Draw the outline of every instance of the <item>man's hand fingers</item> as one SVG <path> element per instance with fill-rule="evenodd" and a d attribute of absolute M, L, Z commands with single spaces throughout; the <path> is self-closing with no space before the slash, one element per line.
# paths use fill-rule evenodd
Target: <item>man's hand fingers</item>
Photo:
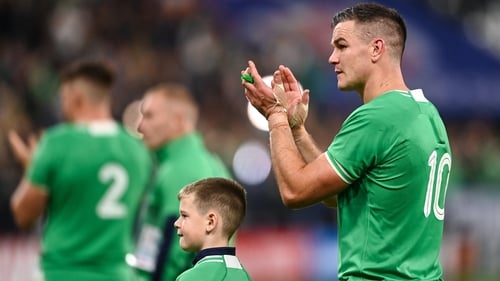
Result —
<path fill-rule="evenodd" d="M 255 63 L 251 60 L 249 60 L 248 63 L 248 73 L 253 77 L 254 81 L 254 83 L 257 83 L 257 81 L 262 84 L 265 82 L 263 82 L 261 77 L 256 67 Z"/>
<path fill-rule="evenodd" d="M 27 150 L 27 146 L 16 131 L 11 130 L 8 132 L 8 136 L 9 142 L 12 148 L 15 152 L 20 151 L 25 151 Z"/>
<path fill-rule="evenodd" d="M 30 152 L 30 154 L 34 151 L 38 143 L 38 136 L 34 134 L 30 134 L 28 139 L 28 143 Z"/>
<path fill-rule="evenodd" d="M 12 130 L 10 130 L 8 134 L 8 139 L 11 147 L 15 156 L 21 163 L 24 167 L 27 165 L 31 156 L 31 152 L 29 148 L 26 143 L 22 140 L 18 133 Z"/>
<path fill-rule="evenodd" d="M 310 90 L 309 89 L 305 89 L 302 94 L 302 104 L 307 105 L 309 104 L 310 92 Z"/>
<path fill-rule="evenodd" d="M 280 66 L 279 70 L 280 70 L 282 80 L 286 91 L 296 91 L 300 92 L 300 88 L 297 80 L 294 75 L 290 69 L 290 68 L 284 66 Z"/>

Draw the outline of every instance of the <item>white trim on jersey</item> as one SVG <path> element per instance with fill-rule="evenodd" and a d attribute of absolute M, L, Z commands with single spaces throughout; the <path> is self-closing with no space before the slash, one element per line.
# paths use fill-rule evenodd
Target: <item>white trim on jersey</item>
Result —
<path fill-rule="evenodd" d="M 328 161 L 330 165 L 338 176 L 345 182 L 348 184 L 351 184 L 353 180 L 354 179 L 348 179 L 343 176 L 343 174 L 347 175 L 347 173 L 343 168 L 338 161 L 334 160 L 337 164 L 337 166 L 335 165 L 329 157 L 327 152 L 324 152 L 325 156 Z M 342 170 L 343 173 L 339 172 L 339 171 L 337 168 L 338 165 L 338 168 Z"/>
<path fill-rule="evenodd" d="M 423 90 L 421 89 L 414 89 L 416 90 L 411 90 L 410 92 L 414 100 L 418 102 L 429 102 L 425 96 L 424 97 Z"/>
<path fill-rule="evenodd" d="M 119 127 L 117 123 L 114 121 L 108 120 L 104 120 L 106 121 L 97 121 L 88 123 L 88 129 L 90 134 L 97 136 L 102 136 L 115 135 L 118 131 Z"/>
<path fill-rule="evenodd" d="M 209 259 L 204 260 L 206 259 L 204 259 L 198 262 L 200 263 L 197 264 L 208 263 L 210 262 L 211 264 L 212 262 L 217 263 L 223 263 L 223 260 L 219 259 L 207 258 Z"/>
<path fill-rule="evenodd" d="M 232 255 L 225 255 L 223 256 L 227 267 L 230 268 L 242 269 L 242 267 L 237 257 Z"/>

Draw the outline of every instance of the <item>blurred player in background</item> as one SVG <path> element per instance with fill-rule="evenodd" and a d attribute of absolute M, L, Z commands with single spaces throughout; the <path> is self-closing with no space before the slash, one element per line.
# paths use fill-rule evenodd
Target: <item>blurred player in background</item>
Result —
<path fill-rule="evenodd" d="M 273 167 L 283 203 L 290 208 L 299 208 L 322 202 L 329 206 L 338 206 L 339 256 L 339 280 L 441 280 L 442 270 L 439 259 L 443 231 L 444 201 L 451 165 L 451 152 L 445 127 L 437 110 L 425 97 L 422 90 L 410 90 L 405 84 L 401 69 L 401 62 L 406 39 L 406 27 L 402 18 L 395 10 L 376 4 L 362 3 L 341 11 L 333 17 L 331 42 L 333 50 L 329 60 L 337 76 L 339 90 L 358 92 L 364 103 L 347 118 L 326 152 L 320 151 L 303 125 L 307 116 L 308 92 L 301 92 L 294 76 L 288 67 L 280 66 L 274 77 L 272 89 L 265 85 L 252 61 L 242 73 L 248 73 L 255 79 L 254 84 L 242 80 L 247 99 L 268 119 Z"/>
<path fill-rule="evenodd" d="M 110 99 L 114 78 L 113 72 L 106 64 L 96 61 L 81 61 L 68 66 L 60 75 L 60 95 L 62 112 L 67 122 L 45 130 L 37 146 L 33 140 L 30 144 L 25 144 L 16 132 L 10 132 L 10 142 L 14 152 L 26 169 L 25 175 L 11 199 L 12 209 L 17 225 L 22 228 L 28 228 L 34 225 L 42 214 L 46 215 L 43 227 L 40 262 L 44 280 L 49 281 L 71 280 L 76 281 L 92 280 L 111 281 L 133 280 L 133 272 L 125 261 L 126 254 L 131 250 L 133 241 L 132 228 L 139 204 L 139 199 L 150 177 L 152 165 L 147 149 L 139 139 L 132 136 L 118 123 L 114 121 L 111 114 Z"/>
<path fill-rule="evenodd" d="M 223 164 L 219 157 L 209 151 L 205 146 L 201 135 L 196 129 L 198 118 L 198 107 L 188 89 L 184 85 L 173 83 L 163 83 L 154 86 L 147 90 L 142 101 L 141 109 L 141 118 L 139 122 L 138 130 L 143 136 L 143 140 L 150 149 L 155 154 L 157 163 L 156 176 L 150 195 L 147 201 L 147 206 L 132 265 L 138 269 L 139 277 L 143 280 L 155 280 L 174 281 L 178 275 L 192 265 L 194 254 L 183 251 L 179 244 L 179 239 L 176 234 L 174 223 L 178 215 L 179 204 L 177 195 L 181 188 L 190 183 L 208 177 L 230 177 L 228 170 Z"/>
<path fill-rule="evenodd" d="M 245 189 L 235 181 L 223 178 L 207 178 L 195 182 L 183 188 L 178 195 L 178 200 L 180 201 L 179 216 L 174 225 L 180 238 L 180 245 L 185 251 L 197 253 L 193 263 L 195 266 L 178 276 L 177 281 L 196 281 L 200 280 L 209 281 L 247 281 L 251 280 L 248 274 L 236 256 L 236 249 L 230 245 L 230 240 L 245 219 L 247 201 Z"/>

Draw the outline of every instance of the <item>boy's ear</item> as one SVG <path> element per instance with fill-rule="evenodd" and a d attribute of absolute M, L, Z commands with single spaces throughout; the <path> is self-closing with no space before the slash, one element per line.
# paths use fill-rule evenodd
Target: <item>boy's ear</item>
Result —
<path fill-rule="evenodd" d="M 206 232 L 209 233 L 213 231 L 216 227 L 218 223 L 218 217 L 216 213 L 212 211 L 210 211 L 207 215 L 206 228 Z"/>

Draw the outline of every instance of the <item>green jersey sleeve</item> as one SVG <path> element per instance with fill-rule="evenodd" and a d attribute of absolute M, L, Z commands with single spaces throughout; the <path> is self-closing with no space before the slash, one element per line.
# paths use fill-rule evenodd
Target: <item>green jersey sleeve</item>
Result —
<path fill-rule="evenodd" d="M 27 176 L 28 180 L 37 186 L 45 189 L 50 192 L 50 176 L 56 172 L 57 168 L 58 158 L 59 152 L 57 148 L 51 140 L 52 136 L 51 131 L 42 136 L 34 153 L 30 164 L 27 171 Z"/>
<path fill-rule="evenodd" d="M 372 110 L 357 110 L 350 115 L 344 123 L 341 130 L 337 135 L 334 141 L 327 150 L 327 154 L 331 164 L 337 173 L 346 183 L 351 184 L 373 166 L 386 156 L 390 148 L 388 144 L 392 143 L 396 137 L 392 136 L 393 132 L 377 119 L 371 117 Z"/>

